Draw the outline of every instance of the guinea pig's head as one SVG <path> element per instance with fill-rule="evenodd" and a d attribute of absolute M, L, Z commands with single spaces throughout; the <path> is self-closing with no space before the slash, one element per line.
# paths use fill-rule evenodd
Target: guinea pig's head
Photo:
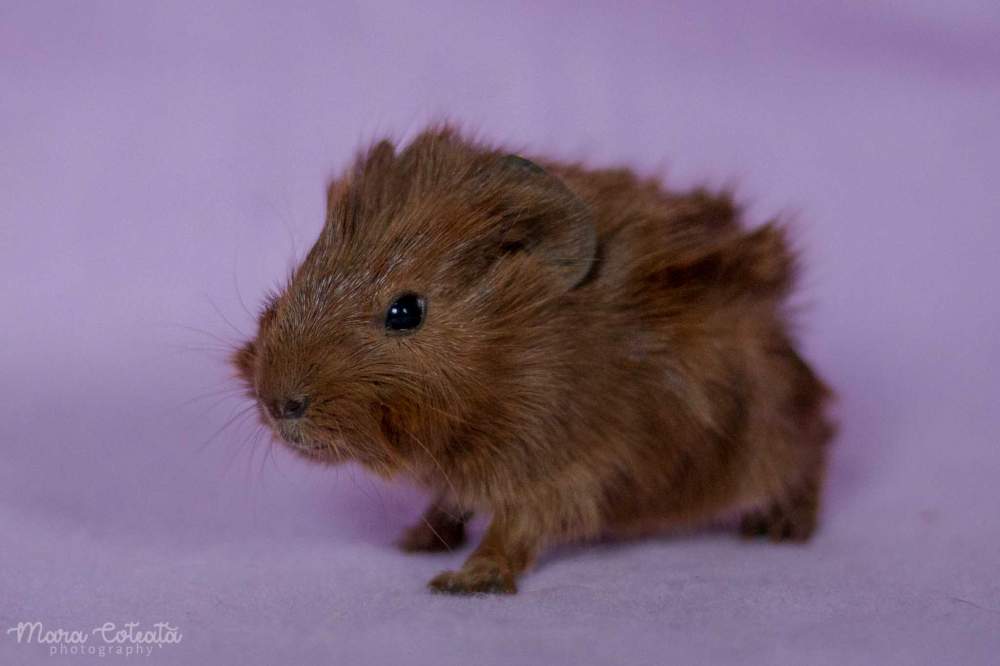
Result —
<path fill-rule="evenodd" d="M 318 239 L 285 288 L 271 298 L 260 316 L 258 334 L 234 355 L 233 362 L 265 421 L 280 441 L 307 458 L 333 463 L 352 459 L 386 476 L 410 468 L 491 421 L 518 419 L 516 405 L 531 402 L 547 347 L 560 335 L 552 321 L 571 291 L 586 280 L 596 253 L 596 234 L 587 206 L 559 178 L 526 159 L 467 142 L 446 128 L 425 133 L 398 154 L 390 142 L 381 142 L 359 157 L 349 172 L 329 187 L 326 221 Z"/>

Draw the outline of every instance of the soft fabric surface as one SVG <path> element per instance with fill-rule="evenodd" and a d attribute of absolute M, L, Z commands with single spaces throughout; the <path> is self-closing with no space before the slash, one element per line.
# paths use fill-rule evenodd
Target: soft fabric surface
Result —
<path fill-rule="evenodd" d="M 171 623 L 182 633 L 181 643 L 157 648 L 144 664 L 669 664 L 997 663 L 1000 646 L 1000 417 L 998 263 L 1000 259 L 1000 4 L 924 1 L 906 3 L 606 3 L 603 9 L 570 2 L 502 8 L 499 3 L 365 5 L 322 3 L 3 3 L 0 8 L 0 625 L 37 620 L 47 628 L 88 631 L 107 622 Z M 314 469 L 260 439 L 233 388 L 223 349 L 252 329 L 251 311 L 311 243 L 321 224 L 324 184 L 360 144 L 387 132 L 405 139 L 430 118 L 452 117 L 483 136 L 598 165 L 625 163 L 677 185 L 735 184 L 754 222 L 779 213 L 793 220 L 808 264 L 800 296 L 803 346 L 840 394 L 841 433 L 834 450 L 822 532 L 806 547 L 747 544 L 722 529 L 634 543 L 563 549 L 546 557 L 512 598 L 446 598 L 425 592 L 426 579 L 466 555 L 405 556 L 390 543 L 422 509 L 420 491 L 375 480 L 359 469 Z M 0 664 L 142 662 L 142 658 L 59 656 L 3 631 Z"/>

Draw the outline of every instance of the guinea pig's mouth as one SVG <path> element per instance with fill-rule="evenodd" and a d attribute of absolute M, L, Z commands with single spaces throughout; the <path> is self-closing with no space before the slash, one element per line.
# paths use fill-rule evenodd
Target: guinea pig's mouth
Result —
<path fill-rule="evenodd" d="M 305 437 L 300 426 L 281 421 L 271 423 L 272 430 L 282 442 L 295 449 L 300 450 L 312 450 L 321 448 L 318 444 Z"/>
<path fill-rule="evenodd" d="M 268 424 L 272 432 L 280 442 L 295 452 L 308 458 L 325 460 L 334 463 L 340 456 L 336 449 L 325 442 L 308 436 L 300 422 L 277 421 L 267 418 Z"/>
<path fill-rule="evenodd" d="M 296 450 L 303 451 L 317 450 L 321 448 L 317 443 L 313 442 L 305 436 L 301 425 L 297 422 L 291 422 L 283 420 L 274 420 L 267 412 L 267 410 L 261 409 L 266 424 L 279 441 Z"/>

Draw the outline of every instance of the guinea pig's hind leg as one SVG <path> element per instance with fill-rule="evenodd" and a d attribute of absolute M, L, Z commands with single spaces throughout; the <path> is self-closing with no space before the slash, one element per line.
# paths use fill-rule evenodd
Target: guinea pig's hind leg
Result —
<path fill-rule="evenodd" d="M 444 571 L 429 582 L 429 587 L 434 592 L 465 595 L 476 594 L 512 594 L 517 592 L 516 580 L 533 561 L 537 550 L 537 544 L 528 537 L 529 532 L 516 520 L 499 518 L 495 516 L 481 542 L 458 571 Z"/>
<path fill-rule="evenodd" d="M 472 513 L 451 509 L 443 500 L 438 499 L 427 509 L 421 520 L 407 530 L 397 542 L 398 547 L 405 552 L 441 552 L 450 551 L 461 546 L 465 540 L 465 525 Z"/>
<path fill-rule="evenodd" d="M 789 541 L 796 542 L 806 542 L 816 529 L 818 509 L 818 483 L 808 480 L 784 497 L 759 510 L 749 512 L 741 518 L 740 534 L 747 538 L 765 536 L 775 542 Z"/>

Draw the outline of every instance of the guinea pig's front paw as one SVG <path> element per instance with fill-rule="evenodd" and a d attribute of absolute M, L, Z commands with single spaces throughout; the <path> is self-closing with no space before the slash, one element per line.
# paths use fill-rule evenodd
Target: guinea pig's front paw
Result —
<path fill-rule="evenodd" d="M 468 563 L 460 570 L 443 572 L 431 580 L 428 585 L 432 592 L 462 595 L 485 594 L 513 594 L 518 591 L 513 577 L 509 572 L 505 572 L 494 562 L 480 560 L 472 563 Z"/>

